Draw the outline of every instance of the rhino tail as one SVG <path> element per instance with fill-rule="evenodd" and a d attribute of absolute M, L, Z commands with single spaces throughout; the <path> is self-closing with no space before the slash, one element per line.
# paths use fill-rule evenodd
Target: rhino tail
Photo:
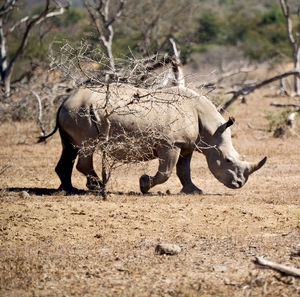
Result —
<path fill-rule="evenodd" d="M 56 124 L 54 130 L 47 135 L 42 136 L 41 135 L 38 139 L 37 143 L 45 142 L 47 138 L 48 138 L 55 134 L 59 127 L 58 120 L 58 118 L 62 105 L 61 105 L 58 110 L 56 116 Z"/>

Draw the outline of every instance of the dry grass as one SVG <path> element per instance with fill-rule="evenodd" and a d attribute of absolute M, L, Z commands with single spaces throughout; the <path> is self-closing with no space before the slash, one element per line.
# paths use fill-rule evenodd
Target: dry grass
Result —
<path fill-rule="evenodd" d="M 264 116 L 266 111 L 276 111 L 268 105 L 272 98 L 263 97 L 263 93 L 254 93 L 248 100 L 248 105 L 235 105 L 231 112 L 236 118 L 237 124 L 233 127 L 234 143 L 239 152 L 246 155 L 246 159 L 255 161 L 267 154 L 269 159 L 266 165 L 252 176 L 242 190 L 229 190 L 216 181 L 208 170 L 203 156 L 196 154 L 193 159 L 192 175 L 195 183 L 206 193 L 202 196 L 177 195 L 181 186 L 174 172 L 168 182 L 153 189 L 153 196 L 138 195 L 138 178 L 145 172 L 154 174 L 157 164 L 156 160 L 140 166 L 135 165 L 118 169 L 109 189 L 112 193 L 104 203 L 98 196 L 87 193 L 83 195 L 65 196 L 54 191 L 60 184 L 53 170 L 61 152 L 58 134 L 46 144 L 34 144 L 39 130 L 33 123 L 8 123 L 0 125 L 0 170 L 4 169 L 1 175 L 0 188 L 0 296 L 255 296 L 300 296 L 300 280 L 254 265 L 254 256 L 264 256 L 271 260 L 296 267 L 300 267 L 300 257 L 291 256 L 291 252 L 300 241 L 300 139 L 297 135 L 277 140 L 266 132 L 268 124 Z M 184 250 L 177 256 L 159 256 L 154 254 L 155 245 L 160 242 L 176 243 Z M 84 189 L 85 180 L 75 169 L 73 181 L 76 187 Z M 157 195 L 158 191 L 165 192 L 169 188 L 171 195 Z M 266 130 L 249 129 L 249 121 L 252 127 Z M 44 192 L 48 195 L 36 195 Z"/>

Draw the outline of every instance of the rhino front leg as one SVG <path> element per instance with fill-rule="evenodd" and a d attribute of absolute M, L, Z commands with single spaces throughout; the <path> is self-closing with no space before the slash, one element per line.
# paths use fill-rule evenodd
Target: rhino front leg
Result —
<path fill-rule="evenodd" d="M 194 151 L 190 152 L 191 153 L 180 155 L 176 167 L 176 172 L 183 186 L 181 192 L 187 194 L 203 194 L 202 190 L 195 186 L 192 181 L 191 178 L 191 174 L 190 165 L 193 152 Z"/>
<path fill-rule="evenodd" d="M 86 185 L 88 189 L 93 190 L 97 189 L 101 189 L 102 185 L 102 183 L 95 171 L 93 167 L 93 152 L 90 152 L 86 154 L 79 154 L 78 162 L 76 167 L 78 171 L 82 173 L 87 177 L 87 181 Z"/>
<path fill-rule="evenodd" d="M 140 189 L 143 194 L 147 193 L 150 189 L 156 185 L 161 184 L 168 180 L 172 172 L 172 171 L 176 164 L 180 154 L 180 148 L 176 146 L 172 147 L 165 147 L 161 149 L 157 150 L 157 152 L 159 160 L 159 167 L 157 172 L 155 176 L 151 177 L 152 176 L 145 175 L 141 176 L 140 181 Z"/>

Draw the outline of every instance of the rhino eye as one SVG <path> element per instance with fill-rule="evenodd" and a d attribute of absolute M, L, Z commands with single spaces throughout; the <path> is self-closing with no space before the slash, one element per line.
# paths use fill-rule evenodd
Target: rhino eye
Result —
<path fill-rule="evenodd" d="M 225 161 L 230 164 L 233 162 L 228 158 L 225 158 Z"/>

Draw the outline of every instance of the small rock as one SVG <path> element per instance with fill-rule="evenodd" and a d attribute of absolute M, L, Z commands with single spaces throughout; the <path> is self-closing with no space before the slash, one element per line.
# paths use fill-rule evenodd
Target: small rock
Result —
<path fill-rule="evenodd" d="M 27 193 L 29 192 L 23 191 L 21 191 L 19 195 L 20 197 L 24 199 L 27 199 L 31 196 Z"/>
<path fill-rule="evenodd" d="M 165 255 L 163 254 L 170 255 L 175 255 L 181 252 L 181 248 L 177 245 L 176 244 L 172 244 L 162 243 L 163 244 L 158 244 L 155 249 L 155 253 L 159 255 Z"/>
<path fill-rule="evenodd" d="M 218 272 L 223 272 L 227 270 L 227 267 L 224 265 L 218 265 L 214 267 L 214 270 Z"/>
<path fill-rule="evenodd" d="M 296 245 L 295 249 L 291 252 L 292 256 L 300 256 L 300 243 Z"/>

